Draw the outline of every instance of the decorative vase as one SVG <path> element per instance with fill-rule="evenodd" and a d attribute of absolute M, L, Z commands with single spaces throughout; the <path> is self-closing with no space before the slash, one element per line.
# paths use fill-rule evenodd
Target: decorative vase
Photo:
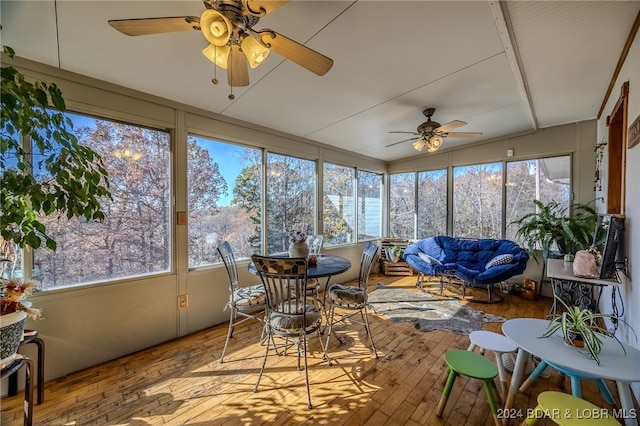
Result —
<path fill-rule="evenodd" d="M 14 359 L 21 341 L 22 341 L 27 314 L 23 311 L 18 311 L 12 313 L 0 316 L 0 364 L 1 370 L 10 365 L 11 365 Z"/>
<path fill-rule="evenodd" d="M 306 258 L 307 257 L 309 253 L 309 249 L 307 244 L 305 240 L 300 242 L 291 242 L 288 250 L 289 252 L 289 257 L 302 257 Z"/>

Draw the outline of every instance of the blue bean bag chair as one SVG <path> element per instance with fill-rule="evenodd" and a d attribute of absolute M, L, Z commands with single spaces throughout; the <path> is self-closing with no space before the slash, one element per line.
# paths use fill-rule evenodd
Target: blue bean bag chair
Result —
<path fill-rule="evenodd" d="M 444 236 L 437 236 L 420 240 L 410 245 L 405 249 L 404 258 L 406 262 L 416 270 L 428 276 L 454 276 L 465 283 L 476 286 L 488 286 L 490 291 L 491 286 L 523 273 L 526 268 L 529 257 L 527 251 L 513 241 L 501 239 L 467 239 Z"/>

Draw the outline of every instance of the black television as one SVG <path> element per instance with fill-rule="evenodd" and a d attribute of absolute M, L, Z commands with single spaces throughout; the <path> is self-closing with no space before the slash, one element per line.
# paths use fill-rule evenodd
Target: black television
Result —
<path fill-rule="evenodd" d="M 597 247 L 603 257 L 598 267 L 598 278 L 603 279 L 615 278 L 616 274 L 616 265 L 624 263 L 623 244 L 624 232 L 625 228 L 624 225 L 625 217 L 622 215 L 606 214 L 598 214 L 594 235 L 593 244 Z"/>

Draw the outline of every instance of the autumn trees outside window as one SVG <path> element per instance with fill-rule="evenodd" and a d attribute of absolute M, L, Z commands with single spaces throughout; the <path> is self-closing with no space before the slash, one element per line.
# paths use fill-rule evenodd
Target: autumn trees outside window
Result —
<path fill-rule="evenodd" d="M 64 286 L 97 282 L 169 271 L 171 267 L 171 250 L 172 229 L 171 224 L 170 133 L 166 130 L 153 129 L 70 113 L 66 113 L 74 125 L 74 132 L 80 143 L 88 146 L 101 155 L 110 180 L 112 200 L 105 199 L 101 202 L 106 214 L 103 222 L 89 221 L 52 216 L 42 218 L 51 237 L 57 241 L 57 251 L 41 248 L 34 251 L 34 264 L 33 277 L 40 282 L 43 289 Z M 45 170 L 38 168 L 38 159 L 34 159 L 34 176 L 39 181 L 51 178 Z"/>
<path fill-rule="evenodd" d="M 189 215 L 188 220 L 188 247 L 189 267 L 193 268 L 222 262 L 216 249 L 218 243 L 225 240 L 229 242 L 237 258 L 249 258 L 253 253 L 261 254 L 261 210 L 262 178 L 261 174 L 262 150 L 216 141 L 201 137 L 189 136 L 187 158 L 187 179 Z"/>
<path fill-rule="evenodd" d="M 448 191 L 448 169 L 390 174 L 390 210 L 389 215 L 391 236 L 412 239 L 418 239 L 436 235 L 450 235 L 466 238 L 504 238 L 516 241 L 516 227 L 511 223 L 528 213 L 535 212 L 534 200 L 540 200 L 545 204 L 552 200 L 568 208 L 571 197 L 571 156 L 563 156 L 507 162 L 500 162 L 452 167 L 452 195 Z M 451 232 L 447 224 L 447 204 L 448 196 L 452 197 Z M 417 223 L 414 234 L 414 219 Z"/>

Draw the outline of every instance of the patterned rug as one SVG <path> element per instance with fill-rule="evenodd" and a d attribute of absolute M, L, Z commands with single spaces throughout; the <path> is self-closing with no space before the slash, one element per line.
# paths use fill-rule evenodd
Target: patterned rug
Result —
<path fill-rule="evenodd" d="M 426 293 L 391 287 L 378 284 L 376 288 L 369 293 L 368 300 L 375 313 L 383 315 L 393 321 L 400 322 L 411 322 L 417 330 L 426 331 L 438 329 L 466 335 L 473 331 L 483 329 L 483 324 L 489 322 L 505 322 L 505 318 L 478 311 L 467 305 L 463 305 L 456 299 L 437 299 Z"/>

